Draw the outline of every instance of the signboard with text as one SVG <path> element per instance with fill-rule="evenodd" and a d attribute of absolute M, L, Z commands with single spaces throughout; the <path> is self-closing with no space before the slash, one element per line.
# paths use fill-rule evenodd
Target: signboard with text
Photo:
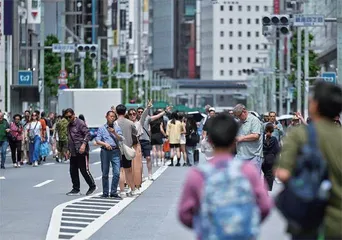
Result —
<path fill-rule="evenodd" d="M 32 85 L 33 80 L 33 76 L 32 71 L 19 71 L 18 74 L 18 84 L 21 85 Z"/>
<path fill-rule="evenodd" d="M 300 27 L 320 27 L 325 25 L 325 19 L 324 15 L 310 15 L 296 14 L 295 16 L 294 14 L 294 19 L 293 26 Z"/>
<path fill-rule="evenodd" d="M 75 45 L 73 44 L 53 44 L 52 47 L 52 51 L 55 53 L 74 53 L 75 51 Z"/>

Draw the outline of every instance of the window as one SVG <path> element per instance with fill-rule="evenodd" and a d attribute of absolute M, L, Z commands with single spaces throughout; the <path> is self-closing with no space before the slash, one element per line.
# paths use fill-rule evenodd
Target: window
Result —
<path fill-rule="evenodd" d="M 229 46 L 230 51 L 231 50 L 233 50 L 233 45 L 231 43 Z"/>
<path fill-rule="evenodd" d="M 255 8 L 256 12 L 259 12 L 260 8 L 261 7 L 257 6 Z"/>
<path fill-rule="evenodd" d="M 233 75 L 233 71 L 231 69 L 229 72 L 230 77 L 231 76 Z"/>
<path fill-rule="evenodd" d="M 259 32 L 257 30 L 255 33 L 256 38 L 257 37 L 259 37 Z"/>
<path fill-rule="evenodd" d="M 238 7 L 239 12 L 240 11 L 242 11 L 242 6 L 240 4 Z"/>
<path fill-rule="evenodd" d="M 242 58 L 240 56 L 238 59 L 238 63 L 241 63 L 242 62 Z"/>
<path fill-rule="evenodd" d="M 233 31 L 230 31 L 229 34 L 230 37 L 233 37 Z"/>
<path fill-rule="evenodd" d="M 247 57 L 247 63 L 250 63 L 251 62 L 251 58 L 249 57 Z"/>
<path fill-rule="evenodd" d="M 268 12 L 268 6 L 264 6 L 264 11 L 267 12 Z"/>
<path fill-rule="evenodd" d="M 229 20 L 230 25 L 231 24 L 233 24 L 233 19 L 231 17 Z"/>
<path fill-rule="evenodd" d="M 220 31 L 220 36 L 223 37 L 224 37 L 224 31 Z"/>
<path fill-rule="evenodd" d="M 241 24 L 242 24 L 242 19 L 238 19 L 238 23 Z"/>
<path fill-rule="evenodd" d="M 251 32 L 249 30 L 247 33 L 247 37 L 251 37 Z"/>
<path fill-rule="evenodd" d="M 238 46 L 239 51 L 240 50 L 242 50 L 242 45 L 240 43 Z"/>
<path fill-rule="evenodd" d="M 224 63 L 224 57 L 221 57 L 220 60 L 221 63 Z"/>
<path fill-rule="evenodd" d="M 247 46 L 247 50 L 250 50 L 251 49 L 251 45 L 249 43 Z"/>
<path fill-rule="evenodd" d="M 260 23 L 260 19 L 256 18 L 258 19 L 255 19 L 255 23 L 258 24 Z"/>
<path fill-rule="evenodd" d="M 242 37 L 242 32 L 240 30 L 238 33 L 239 38 L 240 37 Z"/>
<path fill-rule="evenodd" d="M 247 7 L 247 11 L 251 11 L 251 6 L 248 5 Z"/>
<path fill-rule="evenodd" d="M 229 11 L 233 11 L 233 6 L 229 6 Z"/>
<path fill-rule="evenodd" d="M 267 44 L 264 44 L 264 49 L 266 50 L 268 48 Z"/>
<path fill-rule="evenodd" d="M 220 75 L 223 76 L 224 76 L 224 70 L 220 70 Z"/>
<path fill-rule="evenodd" d="M 251 24 L 251 19 L 248 18 L 247 20 L 247 24 Z"/>
<path fill-rule="evenodd" d="M 258 63 L 259 63 L 259 59 L 260 58 L 256 57 L 255 62 Z"/>
<path fill-rule="evenodd" d="M 220 21 L 221 24 L 224 24 L 224 18 L 221 18 Z"/>
<path fill-rule="evenodd" d="M 240 76 L 242 75 L 242 71 L 240 69 L 238 72 L 239 77 Z"/>
<path fill-rule="evenodd" d="M 222 50 L 224 49 L 224 45 L 222 43 L 220 46 L 221 51 Z"/>
<path fill-rule="evenodd" d="M 256 51 L 257 50 L 259 50 L 259 45 L 257 43 L 255 46 Z"/>
<path fill-rule="evenodd" d="M 233 58 L 231 56 L 229 59 L 230 64 L 231 63 L 233 63 Z"/>
<path fill-rule="evenodd" d="M 224 6 L 222 4 L 220 7 L 221 12 L 222 11 L 224 11 Z"/>

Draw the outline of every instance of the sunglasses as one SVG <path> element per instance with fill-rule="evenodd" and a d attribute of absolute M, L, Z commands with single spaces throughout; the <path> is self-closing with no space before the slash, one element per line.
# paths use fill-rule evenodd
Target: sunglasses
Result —
<path fill-rule="evenodd" d="M 127 114 L 130 116 L 136 116 L 136 113 L 134 112 Z"/>
<path fill-rule="evenodd" d="M 37 115 L 35 114 L 33 114 L 32 117 L 37 117 Z"/>
<path fill-rule="evenodd" d="M 139 114 L 142 114 L 144 112 L 142 111 L 138 111 Z"/>

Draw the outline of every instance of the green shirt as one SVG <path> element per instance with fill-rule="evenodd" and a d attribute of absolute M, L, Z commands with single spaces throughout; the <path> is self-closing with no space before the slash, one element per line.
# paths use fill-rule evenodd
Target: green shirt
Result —
<path fill-rule="evenodd" d="M 56 126 L 56 130 L 58 134 L 58 140 L 61 141 L 68 141 L 68 126 L 69 122 L 64 118 L 62 119 L 61 120 L 57 122 Z"/>
<path fill-rule="evenodd" d="M 317 129 L 318 141 L 318 145 L 324 157 L 328 164 L 328 169 L 330 181 L 332 182 L 332 189 L 330 199 L 327 207 L 324 221 L 325 223 L 325 233 L 326 237 L 342 238 L 342 230 L 341 226 L 342 220 L 342 128 L 327 120 L 320 120 L 314 123 Z M 299 126 L 290 130 L 285 138 L 284 137 L 283 147 L 279 158 L 278 167 L 289 170 L 291 173 L 295 166 L 295 162 L 298 154 L 301 148 L 307 141 L 307 132 L 305 126 Z"/>
<path fill-rule="evenodd" d="M 6 129 L 10 128 L 9 127 L 9 126 L 8 122 L 4 119 L 5 120 L 0 121 L 0 141 L 7 141 L 7 134 Z"/>

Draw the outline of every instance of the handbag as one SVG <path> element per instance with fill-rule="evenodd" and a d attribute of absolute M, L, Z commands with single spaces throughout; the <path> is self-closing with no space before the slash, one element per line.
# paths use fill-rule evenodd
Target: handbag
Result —
<path fill-rule="evenodd" d="M 133 147 L 129 147 L 125 144 L 124 143 L 119 141 L 109 132 L 107 128 L 105 128 L 109 134 L 110 136 L 114 141 L 119 148 L 122 155 L 124 155 L 126 159 L 130 161 L 134 159 L 136 155 L 136 152 L 134 148 Z"/>

